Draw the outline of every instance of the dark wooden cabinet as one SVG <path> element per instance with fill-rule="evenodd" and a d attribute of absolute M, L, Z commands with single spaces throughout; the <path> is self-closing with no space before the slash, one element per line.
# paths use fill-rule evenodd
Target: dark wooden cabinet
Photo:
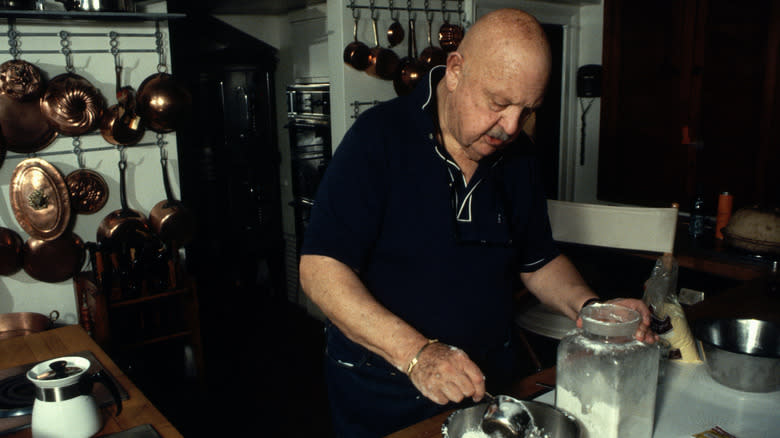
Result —
<path fill-rule="evenodd" d="M 778 57 L 780 49 L 780 3 L 773 0 L 738 2 L 727 0 L 660 0 L 649 2 L 626 0 L 605 0 L 603 64 L 604 68 L 599 163 L 598 196 L 600 200 L 650 205 L 678 202 L 685 212 L 697 192 L 702 193 L 713 212 L 720 192 L 729 190 L 735 197 L 735 208 L 753 204 L 780 205 L 780 91 L 778 87 Z"/>

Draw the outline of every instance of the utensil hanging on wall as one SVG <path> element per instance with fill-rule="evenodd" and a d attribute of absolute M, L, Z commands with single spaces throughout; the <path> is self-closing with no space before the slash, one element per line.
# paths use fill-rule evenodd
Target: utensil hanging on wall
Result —
<path fill-rule="evenodd" d="M 63 47 L 62 51 L 66 58 L 66 72 L 51 79 L 40 102 L 41 111 L 51 126 L 58 132 L 65 135 L 76 136 L 85 134 L 97 128 L 106 105 L 105 100 L 100 91 L 85 78 L 75 73 L 75 69 L 72 62 L 69 38 L 70 34 L 66 31 L 61 31 L 60 36 Z"/>
<path fill-rule="evenodd" d="M 113 244 L 136 236 L 139 230 L 145 233 L 150 231 L 147 220 L 143 214 L 135 210 L 129 208 L 126 197 L 126 169 L 127 165 L 126 152 L 123 146 L 119 147 L 120 159 L 118 165 L 120 173 L 120 200 L 121 208 L 112 212 L 105 216 L 98 226 L 97 235 L 97 242 L 111 250 Z"/>
<path fill-rule="evenodd" d="M 410 93 L 422 78 L 424 74 L 424 65 L 419 61 L 416 48 L 415 19 L 410 9 L 409 14 L 409 28 L 408 51 L 408 55 L 401 59 L 398 76 L 394 79 L 394 89 L 399 96 L 405 95 Z"/>
<path fill-rule="evenodd" d="M 81 270 L 86 258 L 86 249 L 81 238 L 73 232 L 67 232 L 55 239 L 46 241 L 33 238 L 28 239 L 22 250 L 23 266 L 24 271 L 34 279 L 49 283 L 58 283 L 70 279 Z"/>
<path fill-rule="evenodd" d="M 67 175 L 65 179 L 70 196 L 71 207 L 76 214 L 92 214 L 102 209 L 108 200 L 109 194 L 109 189 L 107 183 L 100 174 L 95 171 L 86 168 L 82 151 L 80 147 L 80 138 L 74 137 L 73 141 L 78 163 L 78 168 Z"/>
<path fill-rule="evenodd" d="M 15 231 L 4 227 L 0 227 L 0 275 L 12 275 L 19 271 L 22 267 L 22 247 L 24 243 L 20 235 Z"/>
<path fill-rule="evenodd" d="M 359 15 L 354 8 L 353 11 L 353 17 L 354 21 L 353 28 L 353 41 L 346 46 L 343 53 L 343 59 L 345 63 L 358 70 L 362 71 L 367 69 L 370 63 L 369 59 L 370 55 L 370 50 L 367 45 L 358 40 L 357 34 L 358 30 Z"/>
<path fill-rule="evenodd" d="M 386 80 L 393 80 L 398 73 L 400 60 L 393 50 L 384 48 L 379 45 L 377 27 L 377 17 L 372 8 L 372 21 L 374 40 L 375 46 L 370 50 L 369 61 L 369 65 L 366 70 L 369 75 Z"/>
<path fill-rule="evenodd" d="M 192 102 L 191 92 L 168 73 L 165 59 L 163 39 L 159 21 L 156 21 L 156 43 L 159 60 L 156 73 L 146 78 L 139 87 L 136 99 L 136 110 L 150 130 L 159 133 L 165 133 L 174 131 L 187 121 Z"/>
<path fill-rule="evenodd" d="M 432 31 L 433 13 L 425 10 L 428 28 L 427 29 L 427 41 L 428 45 L 421 53 L 419 58 L 425 67 L 426 72 L 438 65 L 446 65 L 447 53 L 442 49 L 433 45 L 432 36 Z"/>
<path fill-rule="evenodd" d="M 403 41 L 405 34 L 404 30 L 402 26 L 399 21 L 399 14 L 395 12 L 395 8 L 393 6 L 393 0 L 388 0 L 388 7 L 391 16 L 392 22 L 387 30 L 387 38 L 390 48 L 395 47 Z"/>
<path fill-rule="evenodd" d="M 6 149 L 19 153 L 31 153 L 39 151 L 49 145 L 57 136 L 56 130 L 50 126 L 39 105 L 39 98 L 43 93 L 45 86 L 40 68 L 24 60 L 14 59 L 0 64 L 0 124 L 2 128 Z M 18 53 L 16 47 L 18 34 L 12 28 L 8 33 L 12 53 Z"/>
<path fill-rule="evenodd" d="M 162 175 L 166 198 L 154 205 L 149 214 L 149 222 L 152 229 L 161 239 L 165 243 L 175 248 L 179 248 L 190 241 L 194 235 L 195 227 L 195 223 L 194 218 L 191 212 L 182 202 L 175 199 L 170 183 L 167 166 L 168 163 L 167 152 L 162 144 L 160 148 Z"/>
<path fill-rule="evenodd" d="M 11 204 L 16 220 L 25 231 L 33 238 L 43 240 L 53 240 L 62 235 L 70 224 L 71 214 L 70 198 L 64 178 L 56 167 L 44 160 L 37 158 L 29 158 L 20 162 L 15 168 L 11 179 L 10 192 Z"/>
<path fill-rule="evenodd" d="M 463 28 L 457 24 L 451 24 L 448 20 L 448 15 L 446 12 L 446 0 L 442 0 L 442 13 L 444 21 L 439 30 L 438 38 L 440 46 L 444 51 L 448 53 L 456 50 L 462 40 L 464 33 Z M 461 0 L 458 0 L 458 18 L 460 21 Z"/>
<path fill-rule="evenodd" d="M 100 130 L 101 134 L 106 141 L 115 145 L 133 145 L 138 143 L 146 132 L 144 126 L 141 122 L 141 118 L 136 111 L 136 94 L 134 89 L 129 86 L 122 87 L 121 82 L 122 67 L 117 53 L 114 57 L 115 64 L 116 84 L 116 93 L 117 103 L 109 107 L 103 114 L 100 124 Z"/>

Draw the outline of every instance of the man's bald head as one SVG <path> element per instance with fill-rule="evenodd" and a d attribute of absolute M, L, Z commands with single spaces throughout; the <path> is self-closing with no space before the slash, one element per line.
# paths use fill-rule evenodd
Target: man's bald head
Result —
<path fill-rule="evenodd" d="M 464 63 L 471 68 L 480 67 L 490 70 L 501 69 L 507 69 L 506 74 L 522 66 L 532 62 L 536 64 L 541 68 L 549 69 L 550 57 L 550 48 L 544 31 L 540 23 L 531 15 L 523 11 L 515 9 L 499 9 L 482 16 L 467 32 L 457 50 L 464 59 Z"/>

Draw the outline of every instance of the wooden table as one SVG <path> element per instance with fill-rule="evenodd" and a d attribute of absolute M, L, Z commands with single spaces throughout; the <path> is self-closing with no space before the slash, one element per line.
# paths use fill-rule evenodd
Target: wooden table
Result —
<path fill-rule="evenodd" d="M 119 417 L 113 417 L 114 405 L 104 408 L 105 425 L 97 436 L 123 431 L 139 425 L 150 424 L 164 438 L 183 437 L 176 429 L 143 394 L 79 325 L 70 325 L 64 327 L 25 336 L 17 337 L 0 341 L 0 370 L 29 363 L 33 363 L 86 350 L 90 351 L 128 393 L 128 399 L 123 401 L 123 410 Z M 29 428 L 6 436 L 14 438 L 31 437 L 31 430 Z"/>

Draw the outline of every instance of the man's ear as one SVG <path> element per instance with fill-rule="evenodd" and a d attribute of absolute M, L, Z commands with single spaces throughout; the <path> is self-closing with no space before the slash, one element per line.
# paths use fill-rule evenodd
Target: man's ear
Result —
<path fill-rule="evenodd" d="M 449 52 L 446 62 L 446 76 L 445 74 L 446 85 L 449 91 L 453 91 L 461 79 L 463 70 L 463 57 L 458 51 Z"/>

